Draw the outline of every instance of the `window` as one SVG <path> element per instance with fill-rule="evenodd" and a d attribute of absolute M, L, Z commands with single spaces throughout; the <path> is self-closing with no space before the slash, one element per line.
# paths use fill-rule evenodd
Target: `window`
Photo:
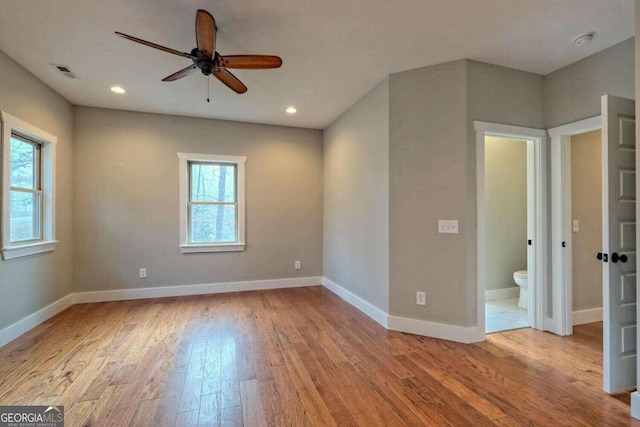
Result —
<path fill-rule="evenodd" d="M 245 157 L 179 153 L 180 165 L 180 245 L 182 253 L 238 251 L 244 250 L 245 243 L 244 222 L 244 169 Z"/>
<path fill-rule="evenodd" d="M 40 144 L 25 139 L 13 133 L 10 139 L 10 195 L 9 236 L 11 245 L 41 241 L 42 215 L 41 217 L 42 205 L 41 160 L 41 149 Z"/>
<path fill-rule="evenodd" d="M 57 138 L 2 111 L 1 116 L 3 125 L 2 130 L 2 224 L 1 231 L 2 249 L 2 258 L 6 260 L 54 250 L 56 242 L 54 236 L 54 174 L 55 146 Z"/>

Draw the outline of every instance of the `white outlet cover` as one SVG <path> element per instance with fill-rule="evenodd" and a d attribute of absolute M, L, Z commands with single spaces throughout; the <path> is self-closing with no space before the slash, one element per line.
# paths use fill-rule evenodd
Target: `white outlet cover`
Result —
<path fill-rule="evenodd" d="M 457 220 L 439 220 L 438 223 L 438 233 L 445 234 L 458 234 L 459 230 L 459 221 Z"/>
<path fill-rule="evenodd" d="M 579 232 L 579 220 L 575 220 L 575 218 L 572 223 L 572 231 L 575 232 Z"/>

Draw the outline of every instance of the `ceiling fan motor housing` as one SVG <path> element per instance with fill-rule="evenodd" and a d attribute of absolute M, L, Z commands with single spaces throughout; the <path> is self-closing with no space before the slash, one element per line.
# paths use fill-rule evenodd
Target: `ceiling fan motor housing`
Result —
<path fill-rule="evenodd" d="M 218 68 L 219 61 L 217 52 L 214 56 L 212 60 L 207 56 L 207 54 L 200 50 L 199 51 L 197 47 L 191 50 L 191 54 L 193 55 L 192 60 L 196 67 L 201 70 L 202 74 L 207 76 L 211 74 L 214 70 Z"/>

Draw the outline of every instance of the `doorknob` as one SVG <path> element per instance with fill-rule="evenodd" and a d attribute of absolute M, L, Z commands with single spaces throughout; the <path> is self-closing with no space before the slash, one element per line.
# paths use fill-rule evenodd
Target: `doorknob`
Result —
<path fill-rule="evenodd" d="M 620 255 L 619 254 L 614 252 L 611 256 L 611 259 L 613 263 L 617 263 L 619 260 L 621 263 L 625 263 L 629 260 L 628 259 L 627 255 L 624 254 Z"/>

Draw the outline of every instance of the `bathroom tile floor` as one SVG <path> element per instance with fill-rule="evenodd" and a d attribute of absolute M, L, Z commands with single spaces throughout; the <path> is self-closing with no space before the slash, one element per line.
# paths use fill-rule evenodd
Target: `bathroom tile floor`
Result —
<path fill-rule="evenodd" d="M 500 300 L 486 301 L 485 314 L 485 329 L 486 333 L 490 333 L 529 327 L 527 310 L 523 309 L 518 306 L 518 297 L 511 299 L 504 299 Z"/>

